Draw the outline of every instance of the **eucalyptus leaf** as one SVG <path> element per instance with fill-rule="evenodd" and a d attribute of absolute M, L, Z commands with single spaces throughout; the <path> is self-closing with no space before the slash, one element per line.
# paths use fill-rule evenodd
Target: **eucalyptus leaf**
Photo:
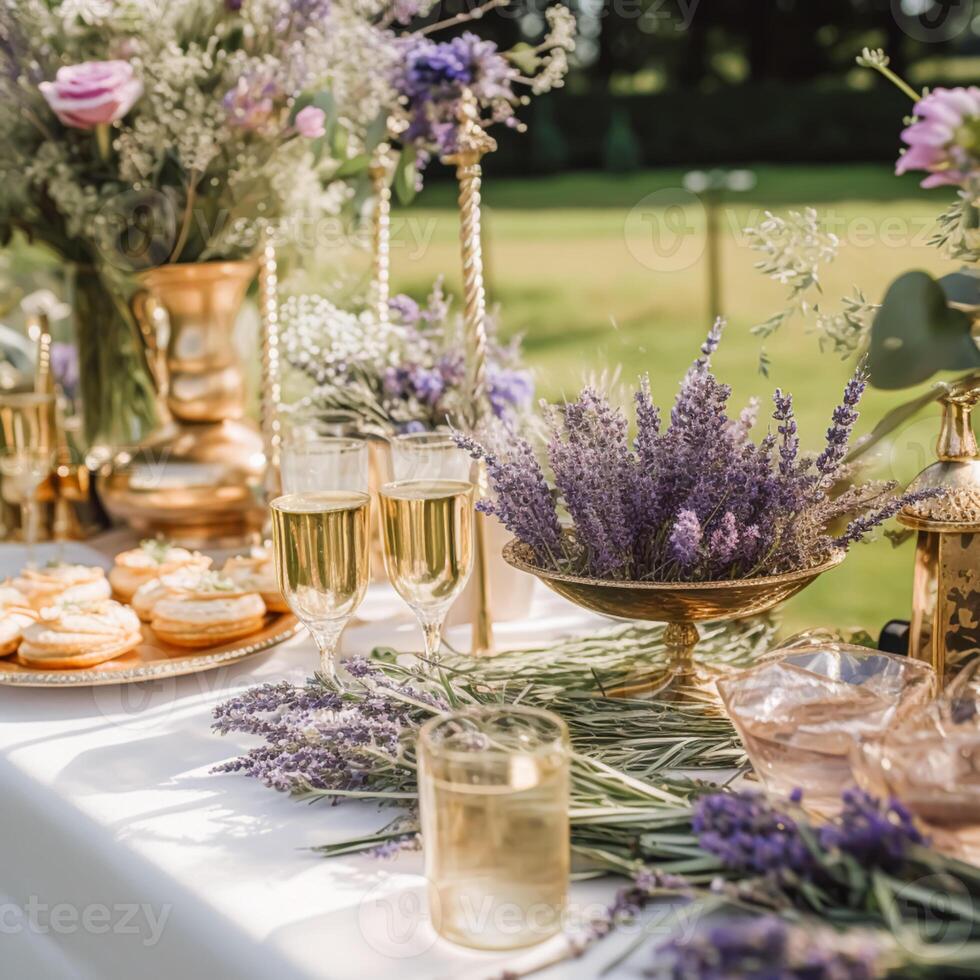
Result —
<path fill-rule="evenodd" d="M 364 143 L 366 151 L 369 152 L 376 148 L 388 135 L 388 117 L 387 112 L 382 112 L 370 123 L 365 132 L 364 137 Z"/>
<path fill-rule="evenodd" d="M 349 140 L 349 135 L 347 129 L 343 126 L 337 125 L 332 132 L 331 145 L 332 155 L 337 159 L 346 159 Z"/>
<path fill-rule="evenodd" d="M 406 145 L 399 156 L 395 169 L 394 180 L 394 187 L 398 200 L 404 205 L 409 205 L 416 195 L 417 159 L 417 149 L 411 145 Z"/>
<path fill-rule="evenodd" d="M 964 307 L 980 308 L 980 278 L 967 269 L 963 269 L 956 272 L 948 274 L 939 280 L 939 284 L 945 294 L 948 304 Z"/>
<path fill-rule="evenodd" d="M 924 382 L 940 370 L 969 370 L 980 366 L 980 351 L 971 334 L 972 320 L 964 313 L 948 306 L 942 286 L 925 271 L 911 271 L 902 275 L 891 284 L 872 325 L 868 358 L 868 368 L 872 385 L 885 389 L 900 389 Z"/>
<path fill-rule="evenodd" d="M 370 164 L 370 157 L 366 154 L 359 154 L 344 161 L 335 172 L 336 178 L 343 178 L 359 174 L 367 170 Z"/>

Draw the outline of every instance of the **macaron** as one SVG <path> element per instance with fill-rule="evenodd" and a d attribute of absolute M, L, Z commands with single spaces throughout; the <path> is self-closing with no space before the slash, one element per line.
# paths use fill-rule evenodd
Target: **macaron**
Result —
<path fill-rule="evenodd" d="M 123 655 L 136 648 L 142 640 L 139 619 L 131 609 L 111 599 L 63 604 L 43 609 L 38 620 L 25 628 L 17 655 L 18 662 L 26 666 L 43 669 L 75 669 L 91 667 Z"/>

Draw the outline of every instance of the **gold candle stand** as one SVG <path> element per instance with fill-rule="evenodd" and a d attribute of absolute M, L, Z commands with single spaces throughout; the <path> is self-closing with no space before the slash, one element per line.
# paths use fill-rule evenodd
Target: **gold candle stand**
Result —
<path fill-rule="evenodd" d="M 391 177 L 395 160 L 394 152 L 388 142 L 381 142 L 374 152 L 369 170 L 375 201 L 372 226 L 372 274 L 373 300 L 379 323 L 384 325 L 389 319 L 390 277 L 390 247 Z"/>
<path fill-rule="evenodd" d="M 480 122 L 478 102 L 472 92 L 466 88 L 461 99 L 457 151 L 444 157 L 443 162 L 455 166 L 459 187 L 460 235 L 463 281 L 463 307 L 465 338 L 468 354 L 468 377 L 472 408 L 468 422 L 474 429 L 490 413 L 486 375 L 487 346 L 486 323 L 486 298 L 484 281 L 481 230 L 481 213 L 482 157 L 496 149 L 496 141 L 485 132 Z M 475 523 L 474 579 L 477 593 L 477 606 L 472 626 L 471 654 L 479 656 L 492 654 L 493 637 L 489 580 L 486 517 L 478 512 Z"/>
<path fill-rule="evenodd" d="M 260 427 L 263 439 L 266 461 L 265 485 L 266 503 L 279 493 L 281 488 L 280 468 L 280 453 L 282 441 L 280 410 L 282 395 L 282 376 L 278 306 L 278 271 L 275 247 L 268 227 L 263 229 L 260 248 L 258 277 L 261 342 L 261 376 Z"/>
<path fill-rule="evenodd" d="M 940 399 L 944 414 L 936 451 L 937 461 L 925 469 L 909 486 L 910 491 L 940 488 L 946 493 L 903 509 L 897 517 L 902 524 L 918 532 L 913 581 L 913 604 L 909 643 L 909 655 L 933 664 L 941 683 L 980 652 L 980 452 L 972 427 L 971 412 L 980 400 L 980 378 L 974 377 L 949 386 Z"/>

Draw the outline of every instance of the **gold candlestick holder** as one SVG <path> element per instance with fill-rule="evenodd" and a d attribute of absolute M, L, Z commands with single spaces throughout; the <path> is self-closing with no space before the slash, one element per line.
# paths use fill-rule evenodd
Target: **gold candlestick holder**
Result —
<path fill-rule="evenodd" d="M 470 417 L 467 421 L 474 429 L 490 413 L 486 376 L 487 366 L 486 299 L 481 228 L 482 157 L 496 149 L 496 141 L 484 131 L 479 118 L 479 106 L 473 93 L 466 88 L 461 99 L 457 145 L 455 152 L 444 157 L 442 162 L 455 166 L 459 188 L 460 238 L 463 280 L 463 312 L 466 348 L 468 352 L 468 380 L 471 397 Z M 477 513 L 474 530 L 475 547 L 473 576 L 477 592 L 477 607 L 473 618 L 471 653 L 478 656 L 491 655 L 494 648 L 489 579 L 486 518 L 482 513 Z"/>
<path fill-rule="evenodd" d="M 261 376 L 260 427 L 263 439 L 266 462 L 264 487 L 267 503 L 281 492 L 280 455 L 282 440 L 280 409 L 282 397 L 282 371 L 280 349 L 280 329 L 278 313 L 278 269 L 275 246 L 267 226 L 262 233 L 260 248 L 258 282 L 261 337 Z"/>
<path fill-rule="evenodd" d="M 389 321 L 390 274 L 391 178 L 395 162 L 395 155 L 390 144 L 386 141 L 379 144 L 375 149 L 369 169 L 375 202 L 372 225 L 372 297 L 379 323 L 384 324 Z"/>

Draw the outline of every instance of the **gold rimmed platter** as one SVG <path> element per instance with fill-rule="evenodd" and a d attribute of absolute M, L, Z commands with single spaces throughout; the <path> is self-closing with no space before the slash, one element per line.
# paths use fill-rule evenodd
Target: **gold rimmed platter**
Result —
<path fill-rule="evenodd" d="M 295 616 L 285 613 L 269 615 L 260 631 L 228 644 L 193 650 L 169 645 L 160 641 L 147 625 L 142 627 L 143 641 L 136 649 L 125 655 L 90 668 L 78 669 L 41 670 L 19 664 L 14 656 L 0 660 L 0 686 L 33 687 L 84 687 L 135 683 L 202 672 L 240 661 L 270 648 L 292 637 L 301 628 Z"/>

